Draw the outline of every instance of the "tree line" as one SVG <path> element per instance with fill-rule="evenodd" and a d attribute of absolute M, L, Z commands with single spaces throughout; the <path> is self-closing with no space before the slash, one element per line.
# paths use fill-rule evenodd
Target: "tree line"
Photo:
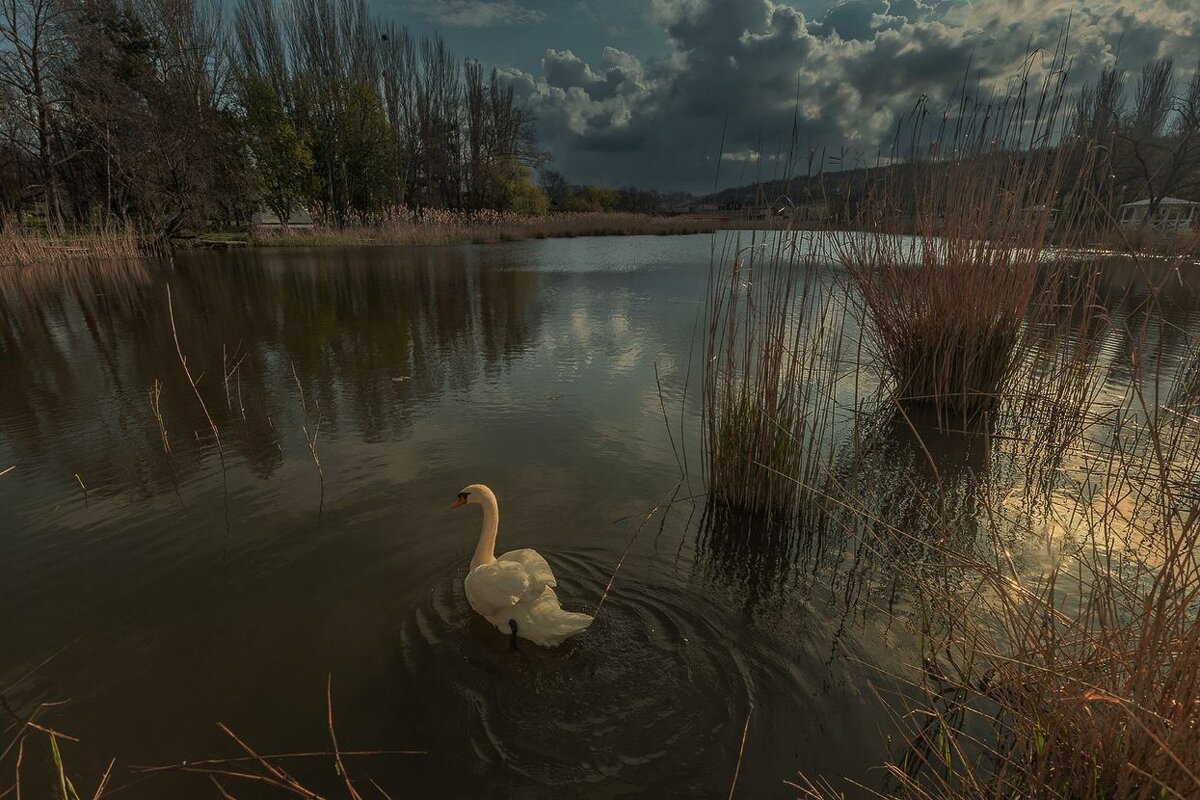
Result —
<path fill-rule="evenodd" d="M 438 36 L 414 37 L 405 29 L 372 17 L 364 0 L 242 0 L 226 22 L 216 0 L 4 0 L 0 16 L 0 226 L 34 208 L 50 230 L 117 223 L 135 224 L 165 238 L 188 230 L 243 221 L 263 203 L 283 219 L 303 207 L 333 225 L 362 221 L 394 207 L 543 211 L 547 202 L 531 176 L 545 158 L 536 142 L 533 117 L 492 72 L 472 60 L 459 61 Z"/>

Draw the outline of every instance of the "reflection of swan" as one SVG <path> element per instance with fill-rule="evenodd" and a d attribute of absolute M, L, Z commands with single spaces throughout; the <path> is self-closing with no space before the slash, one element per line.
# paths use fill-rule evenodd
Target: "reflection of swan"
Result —
<path fill-rule="evenodd" d="M 494 493 L 485 485 L 473 484 L 460 491 L 452 507 L 473 503 L 483 506 L 483 520 L 480 536 L 464 586 L 471 607 L 504 633 L 511 633 L 514 648 L 517 635 L 542 646 L 555 647 L 565 639 L 586 629 L 592 622 L 592 616 L 562 610 L 554 590 L 556 581 L 545 559 L 533 549 L 515 550 L 496 557 L 494 551 L 498 525 L 498 505 Z"/>

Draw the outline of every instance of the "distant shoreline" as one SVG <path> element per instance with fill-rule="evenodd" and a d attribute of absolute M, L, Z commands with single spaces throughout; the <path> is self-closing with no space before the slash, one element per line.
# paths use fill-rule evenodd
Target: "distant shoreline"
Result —
<path fill-rule="evenodd" d="M 286 231 L 266 226 L 210 231 L 171 238 L 164 246 L 130 228 L 71 232 L 53 235 L 37 231 L 7 229 L 0 233 L 0 267 L 148 256 L 164 249 L 225 249 L 267 247 L 291 248 L 436 246 L 462 244 L 485 244 L 555 238 L 655 235 L 660 236 L 709 234 L 725 230 L 847 230 L 841 226 L 820 225 L 816 220 L 796 221 L 784 216 L 767 218 L 757 215 L 690 213 L 577 212 L 530 217 L 492 212 L 482 214 L 430 211 L 424 220 L 414 220 L 413 215 L 339 227 L 318 224 L 296 225 Z M 1091 244 L 1097 254 L 1111 249 L 1115 255 L 1133 244 L 1145 255 L 1186 257 L 1197 252 L 1200 236 L 1180 237 L 1174 247 L 1141 234 L 1136 242 L 1099 240 Z M 1046 244 L 1056 246 L 1056 237 L 1051 233 Z"/>
<path fill-rule="evenodd" d="M 690 235 L 765 225 L 770 221 L 750 219 L 729 215 L 678 214 L 674 215 L 610 212 L 569 213 L 537 217 L 457 218 L 427 222 L 390 222 L 342 227 L 308 226 L 287 231 L 258 229 L 250 233 L 246 243 L 252 246 L 284 247 L 325 246 L 428 246 L 470 243 L 484 244 L 535 239 L 605 236 L 665 235 Z"/>
<path fill-rule="evenodd" d="M 165 242 L 143 234 L 132 226 L 70 231 L 54 234 L 33 228 L 8 228 L 0 231 L 0 267 L 77 260 L 138 257 L 169 249 L 221 249 L 249 247 L 425 246 L 473 243 L 493 243 L 534 239 L 644 235 L 692 235 L 734 229 L 783 227 L 785 219 L 762 220 L 730 214 L 670 214 L 619 212 L 574 212 L 531 217 L 495 212 L 472 214 L 434 210 L 421 220 L 410 214 L 339 227 L 315 224 L 294 225 L 285 231 L 279 226 L 243 226 L 222 230 L 208 230 L 171 237 Z"/>

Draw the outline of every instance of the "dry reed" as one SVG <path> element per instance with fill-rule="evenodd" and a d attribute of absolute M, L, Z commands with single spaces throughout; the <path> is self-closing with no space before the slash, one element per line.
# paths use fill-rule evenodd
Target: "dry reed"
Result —
<path fill-rule="evenodd" d="M 1081 151 L 1056 144 L 1062 129 L 1066 59 L 1060 51 L 1032 100 L 1024 91 L 1030 80 L 1028 64 L 1013 95 L 962 104 L 954 118 L 943 116 L 940 126 L 923 139 L 928 108 L 919 107 L 908 124 L 913 132 L 907 149 L 921 155 L 879 170 L 864 191 L 854 218 L 859 231 L 838 236 L 838 257 L 861 289 L 875 356 L 885 368 L 895 397 L 906 404 L 933 406 L 944 425 L 954 417 L 962 423 L 995 406 L 1014 374 L 1028 324 L 1042 311 L 1037 301 L 1039 284 L 1058 276 L 1049 258 L 1049 232 L 1055 226 L 1058 246 L 1076 247 L 1089 232 L 1081 224 L 1056 225 L 1056 209 L 1063 197 L 1093 199 L 1084 181 L 1105 152 L 1094 148 Z"/>
<path fill-rule="evenodd" d="M 148 396 L 151 410 L 157 424 L 164 453 L 169 457 L 172 453 L 169 439 L 161 409 L 161 396 L 163 383 L 156 378 L 148 390 Z"/>
<path fill-rule="evenodd" d="M 314 432 L 310 435 L 307 426 L 307 406 L 303 387 L 293 361 L 290 368 L 299 394 L 299 401 L 302 413 L 301 429 L 319 478 L 320 490 L 319 517 L 322 512 L 325 494 L 325 481 L 323 469 L 316 447 L 322 420 L 322 416 L 319 399 L 316 403 L 316 411 L 317 417 Z"/>
<path fill-rule="evenodd" d="M 1056 144 L 1066 62 L 1059 53 L 1034 103 L 1020 95 L 981 105 L 948 137 L 946 121 L 931 139 L 952 144 L 882 173 L 861 197 L 857 232 L 837 235 L 837 254 L 861 292 L 867 353 L 877 358 L 894 413 L 911 431 L 913 452 L 928 461 L 928 476 L 900 482 L 906 503 L 864 501 L 826 469 L 825 446 L 834 433 L 823 429 L 783 440 L 804 443 L 797 454 L 778 449 L 778 434 L 802 417 L 828 427 L 836 382 L 824 382 L 815 394 L 787 393 L 791 363 L 805 364 L 815 351 L 794 337 L 787 284 L 736 252 L 730 272 L 710 285 L 705 390 L 705 438 L 710 492 L 729 504 L 769 509 L 779 497 L 820 497 L 874 554 L 870 569 L 893 572 L 911 595 L 923 652 L 918 686 L 888 674 L 888 702 L 909 740 L 886 768 L 887 784 L 876 791 L 850 780 L 850 793 L 908 797 L 1190 798 L 1200 796 L 1200 349 L 1195 342 L 1177 365 L 1169 362 L 1152 282 L 1147 327 L 1118 332 L 1131 343 L 1124 399 L 1112 404 L 1112 376 L 1099 351 L 1112 325 L 1095 285 L 1106 265 L 1075 247 L 1090 240 L 1117 241 L 1139 267 L 1139 243 L 1096 222 L 1111 203 L 1078 176 L 1095 173 L 1105 153 Z M 981 466 L 946 474 L 914 417 L 932 413 L 940 432 L 978 436 Z M 865 462 L 895 454 L 866 447 L 856 426 L 850 475 L 873 481 Z M 808 797 L 842 796 L 827 775 L 792 784 Z M 1072 212 L 1054 225 L 1051 247 L 1052 211 L 1063 204 Z"/>
<path fill-rule="evenodd" d="M 82 260 L 95 261 L 107 259 L 133 258 L 143 255 L 148 249 L 146 242 L 132 227 L 126 227 L 109 230 L 84 231 L 52 235 L 25 231 L 10 223 L 0 234 L 0 266 L 48 264 L 70 260 Z"/>
<path fill-rule="evenodd" d="M 105 795 L 115 764 L 115 759 L 110 760 L 91 793 L 81 792 L 67 771 L 58 741 L 75 742 L 80 740 L 41 721 L 47 711 L 63 703 L 57 702 L 38 702 L 25 712 L 11 699 L 11 695 L 27 680 L 58 655 L 61 650 L 49 656 L 32 669 L 0 689 L 0 716 L 7 719 L 0 733 L 0 760 L 4 774 L 13 776 L 10 786 L 0 780 L 0 798 L 12 797 L 17 800 L 25 796 L 43 797 L 52 796 L 65 800 L 101 800 Z M 43 757 L 49 760 L 39 780 L 33 782 L 25 777 L 27 748 L 35 746 L 43 741 L 47 749 Z"/>
<path fill-rule="evenodd" d="M 301 752 L 277 754 L 261 754 L 222 722 L 217 726 L 239 749 L 244 755 L 227 758 L 213 758 L 184 761 L 177 764 L 161 766 L 135 766 L 131 768 L 144 775 L 159 775 L 171 772 L 193 773 L 207 776 L 223 797 L 232 797 L 221 782 L 231 780 L 244 784 L 270 787 L 285 796 L 299 797 L 308 800 L 324 800 L 324 796 L 291 774 L 283 762 L 296 761 L 307 761 L 318 758 L 328 759 L 345 793 L 346 800 L 362 800 L 363 796 L 356 786 L 345 761 L 346 757 L 426 755 L 426 750 L 369 750 L 347 751 L 340 748 L 335 728 L 332 694 L 332 676 L 327 679 L 326 694 L 326 729 L 331 749 L 324 751 Z M 381 798 L 391 797 L 372 780 L 371 784 Z"/>
<path fill-rule="evenodd" d="M 1142 797 L 1192 797 L 1200 795 L 1200 505 L 1195 490 L 1199 458 L 1194 423 L 1167 407 L 1152 407 L 1137 381 L 1105 439 L 1089 442 L 1074 494 L 1068 492 L 1048 511 L 1049 524 L 1025 531 L 1026 538 L 1060 554 L 1055 564 L 1033 578 L 1014 569 L 998 529 L 995 560 L 971 565 L 971 572 L 984 588 L 967 609 L 958 595 L 945 595 L 946 613 L 968 621 L 942 641 L 938 693 L 943 698 L 951 687 L 955 701 L 935 703 L 930 725 L 914 741 L 916 764 L 895 772 L 904 789 L 939 797 L 953 796 L 968 788 L 983 796 Z"/>
<path fill-rule="evenodd" d="M 745 246 L 741 235 L 729 237 L 720 256 L 714 258 L 705 311 L 702 428 L 706 486 L 712 499 L 730 508 L 770 516 L 792 517 L 806 505 L 797 487 L 819 485 L 832 448 L 828 438 L 842 341 L 843 297 L 836 291 L 822 291 L 818 275 L 825 257 L 808 233 L 753 233 Z"/>
<path fill-rule="evenodd" d="M 1071 343 L 1051 342 L 1051 354 L 1033 358 L 1061 368 L 1033 384 L 1035 408 L 1058 405 L 1057 418 L 1026 414 L 1027 398 L 1009 398 L 1003 413 L 1023 417 L 1011 435 L 1029 440 L 1002 455 L 1023 465 L 1036 456 L 1048 424 L 1054 438 L 1054 468 L 1038 476 L 1040 504 L 1013 502 L 1012 475 L 975 477 L 986 541 L 981 549 L 955 543 L 960 523 L 939 509 L 943 481 L 917 493 L 917 501 L 946 528 L 939 537 L 896 521 L 880 521 L 875 509 L 852 505 L 851 513 L 872 517 L 873 547 L 917 546 L 936 551 L 942 568 L 932 575 L 899 558 L 889 563 L 919 599 L 923 643 L 922 683 L 887 699 L 897 726 L 909 731 L 907 745 L 886 765 L 885 796 L 929 798 L 987 797 L 1144 798 L 1200 796 L 1200 418 L 1200 383 L 1194 379 L 1200 348 L 1193 342 L 1180 357 L 1167 352 L 1154 317 L 1140 329 L 1123 331 L 1133 342 L 1124 399 L 1114 407 L 1093 411 L 1102 366 L 1091 357 L 1106 320 L 1096 314 L 1092 325 L 1082 324 Z M 844 796 L 827 777 L 795 783 L 807 798 Z M 867 790 L 852 780 L 850 795 Z"/>

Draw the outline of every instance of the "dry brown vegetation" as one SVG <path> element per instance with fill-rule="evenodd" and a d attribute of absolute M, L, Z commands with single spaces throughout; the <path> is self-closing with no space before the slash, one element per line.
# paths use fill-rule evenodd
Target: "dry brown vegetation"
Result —
<path fill-rule="evenodd" d="M 1200 392 L 1186 369 L 1175 379 L 1136 367 L 1124 403 L 1102 413 L 1087 400 L 1074 410 L 1088 430 L 1056 450 L 1058 479 L 1049 484 L 1020 482 L 1013 486 L 978 485 L 987 500 L 986 543 L 975 551 L 945 544 L 957 540 L 947 518 L 923 544 L 937 552 L 943 574 L 932 577 L 899 562 L 892 567 L 913 589 L 923 608 L 923 681 L 914 688 L 923 701 L 880 693 L 910 738 L 887 765 L 892 796 L 929 798 L 986 797 L 1196 797 L 1200 789 L 1200 502 L 1195 491 L 1200 461 L 1197 427 Z M 1043 436 L 1040 418 L 1020 426 L 1025 441 L 997 448 L 996 458 L 1030 459 L 1039 451 L 1023 446 Z M 913 531 L 876 521 L 870 532 L 877 546 L 917 539 Z M 920 503 L 935 516 L 949 486 L 937 485 L 917 490 Z M 833 780 L 805 782 L 805 796 L 843 796 Z M 1153 355 L 1149 346 L 1132 357 L 1135 366 Z M 848 514 L 868 511 L 850 500 Z"/>
<path fill-rule="evenodd" d="M 0 234 L 0 266 L 44 264 L 74 260 L 98 261 L 108 259 L 135 258 L 146 252 L 146 242 L 131 228 L 118 228 L 111 231 L 96 231 L 50 235 L 24 231 L 10 224 Z"/>
<path fill-rule="evenodd" d="M 923 645 L 919 682 L 895 692 L 896 675 L 880 675 L 880 698 L 909 736 L 885 768 L 889 796 L 930 798 L 985 797 L 1200 797 L 1200 364 L 1200 344 L 1173 359 L 1163 352 L 1157 289 L 1149 276 L 1137 284 L 1148 310 L 1142 329 L 1118 331 L 1130 344 L 1123 387 L 1115 387 L 1100 344 L 1113 331 L 1094 281 L 1105 265 L 1093 258 L 1046 262 L 1016 282 L 1002 260 L 980 270 L 948 269 L 940 258 L 889 263 L 887 277 L 902 282 L 903 302 L 868 298 L 844 313 L 859 313 L 869 335 L 883 336 L 873 314 L 940 302 L 938 310 L 905 318 L 887 330 L 909 354 L 912 371 L 951 351 L 964 368 L 938 368 L 925 396 L 915 396 L 883 343 L 876 362 L 844 340 L 838 312 L 811 300 L 812 278 L 785 254 L 754 260 L 743 247 L 711 292 L 705 392 L 707 479 L 714 502 L 776 518 L 780 506 L 818 510 L 875 553 L 924 552 L 920 565 L 892 557 L 878 566 L 906 587 L 921 611 L 913 621 Z M 929 460 L 933 481 L 907 481 L 909 513 L 893 513 L 843 483 L 830 455 L 830 442 L 848 436 L 836 419 L 884 413 L 911 429 L 916 458 Z M 936 431 L 914 421 L 922 404 L 932 405 L 938 431 L 953 427 L 979 440 L 985 466 L 980 474 L 941 475 L 924 440 Z M 866 787 L 825 777 L 796 784 L 807 797 L 857 796 Z M 845 449 L 858 454 L 851 474 L 882 454 L 871 451 L 867 423 L 853 423 Z M 956 491 L 980 498 L 972 523 L 985 534 L 964 536 L 964 519 L 948 511 Z M 1007 315 L 998 344 L 962 333 L 975 318 L 985 332 Z M 969 389 L 983 397 L 969 426 L 956 414 Z M 856 386 L 853 402 L 835 398 L 838 381 Z M 945 252 L 972 253 L 979 243 L 945 242 Z M 872 234 L 879 252 L 901 245 Z M 860 282 L 864 296 L 878 285 Z"/>

